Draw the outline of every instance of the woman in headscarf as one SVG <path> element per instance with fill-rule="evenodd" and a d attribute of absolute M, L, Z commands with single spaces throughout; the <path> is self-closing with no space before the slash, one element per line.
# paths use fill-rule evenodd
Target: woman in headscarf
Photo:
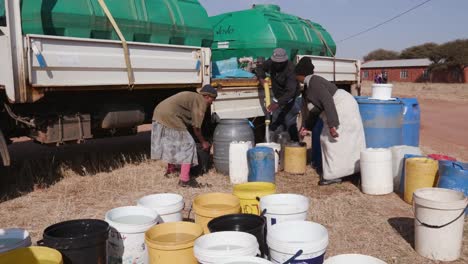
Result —
<path fill-rule="evenodd" d="M 304 56 L 296 66 L 295 71 L 297 81 L 304 84 L 302 118 L 303 122 L 300 131 L 301 136 L 307 134 L 314 126 L 319 117 L 323 120 L 324 126 L 320 136 L 320 141 L 322 152 L 323 174 L 323 178 L 320 183 L 322 185 L 341 181 L 340 178 L 351 175 L 360 171 L 360 152 L 365 149 L 365 141 L 363 125 L 357 102 L 352 95 L 343 90 L 339 89 L 332 83 L 320 76 L 314 74 L 314 66 L 310 58 Z"/>

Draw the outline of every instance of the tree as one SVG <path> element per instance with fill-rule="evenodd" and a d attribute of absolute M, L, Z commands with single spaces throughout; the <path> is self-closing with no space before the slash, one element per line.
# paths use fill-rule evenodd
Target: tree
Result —
<path fill-rule="evenodd" d="M 468 39 L 460 39 L 445 43 L 439 46 L 431 56 L 430 59 L 435 63 L 431 66 L 431 70 L 445 70 L 457 72 L 458 77 L 460 82 L 462 81 L 463 72 L 465 67 L 468 67 Z"/>
<path fill-rule="evenodd" d="M 376 60 L 388 60 L 399 59 L 399 53 L 395 51 L 388 50 L 382 49 L 378 49 L 371 52 L 363 58 L 365 60 L 363 61 Z"/>
<path fill-rule="evenodd" d="M 439 46 L 438 44 L 434 43 L 426 43 L 424 44 L 415 46 L 404 49 L 401 53 L 400 56 L 401 59 L 412 59 L 425 58 L 429 58 L 436 53 Z"/>

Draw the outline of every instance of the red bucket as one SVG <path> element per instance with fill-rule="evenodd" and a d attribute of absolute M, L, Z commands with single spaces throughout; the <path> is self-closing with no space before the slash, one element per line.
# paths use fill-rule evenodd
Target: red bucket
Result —
<path fill-rule="evenodd" d="M 436 154 L 431 154 L 429 155 L 428 156 L 428 157 L 438 161 L 444 160 L 451 161 L 457 161 L 456 158 L 451 157 L 446 155 Z"/>

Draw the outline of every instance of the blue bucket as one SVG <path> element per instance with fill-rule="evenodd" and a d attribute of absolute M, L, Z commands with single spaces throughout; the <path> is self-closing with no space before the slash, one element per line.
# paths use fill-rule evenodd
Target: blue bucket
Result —
<path fill-rule="evenodd" d="M 400 98 L 404 105 L 403 117 L 402 138 L 402 145 L 413 146 L 419 146 L 420 132 L 420 109 L 418 101 L 416 98 Z"/>
<path fill-rule="evenodd" d="M 248 150 L 247 155 L 249 171 L 248 180 L 250 182 L 268 182 L 275 183 L 275 154 L 273 149 L 269 147 L 256 147 Z"/>
<path fill-rule="evenodd" d="M 439 176 L 438 187 L 443 188 L 450 189 L 462 192 L 468 197 L 468 163 L 457 162 L 451 161 L 447 161 L 439 161 Z"/>

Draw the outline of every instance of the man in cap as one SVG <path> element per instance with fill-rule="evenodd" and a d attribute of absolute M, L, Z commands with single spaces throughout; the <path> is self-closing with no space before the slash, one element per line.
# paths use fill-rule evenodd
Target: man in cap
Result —
<path fill-rule="evenodd" d="M 181 171 L 179 177 L 179 186 L 184 187 L 193 187 L 198 188 L 203 186 L 194 179 L 190 179 L 190 167 L 198 165 L 197 149 L 195 141 L 189 130 L 193 131 L 194 136 L 200 143 L 204 151 L 209 151 L 211 146 L 209 142 L 202 135 L 201 128 L 206 111 L 217 97 L 217 90 L 210 85 L 205 85 L 199 93 L 191 92 L 181 92 L 166 99 L 157 105 L 153 114 L 153 118 L 151 144 L 151 159 L 163 160 L 168 163 L 166 175 L 175 174 L 176 165 L 181 165 Z"/>
<path fill-rule="evenodd" d="M 295 101 L 300 92 L 299 86 L 295 76 L 294 65 L 288 58 L 287 51 L 281 48 L 277 48 L 269 59 L 257 66 L 256 73 L 257 77 L 262 85 L 265 83 L 266 73 L 269 73 L 271 79 L 273 95 L 274 97 L 271 104 L 267 107 L 267 111 L 272 112 L 272 123 L 269 130 L 276 131 L 281 128 L 289 133 L 291 140 L 295 141 L 299 141 L 297 126 L 297 116 L 299 112 L 295 106 Z"/>

